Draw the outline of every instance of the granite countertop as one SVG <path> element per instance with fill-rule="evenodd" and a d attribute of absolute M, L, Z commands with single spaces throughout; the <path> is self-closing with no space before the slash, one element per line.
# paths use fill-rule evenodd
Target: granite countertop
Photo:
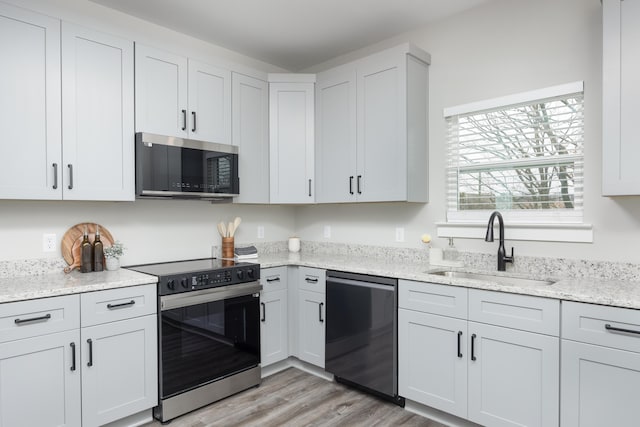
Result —
<path fill-rule="evenodd" d="M 584 278 L 574 279 L 547 277 L 538 277 L 507 272 L 485 271 L 462 268 L 457 270 L 478 273 L 554 281 L 553 285 L 512 285 L 489 281 L 447 277 L 427 273 L 430 272 L 456 269 L 424 263 L 408 262 L 371 257 L 318 254 L 292 253 L 281 253 L 262 255 L 257 260 L 263 268 L 292 265 L 344 271 L 456 286 L 471 288 L 520 294 L 627 308 L 640 309 L 640 281 L 605 280 Z"/>
<path fill-rule="evenodd" d="M 62 272 L 49 274 L 0 278 L 0 303 L 10 302 L 72 294 L 139 285 L 157 283 L 157 277 L 120 268 L 119 270 L 87 273 L 83 274 L 77 271 L 66 274 Z"/>

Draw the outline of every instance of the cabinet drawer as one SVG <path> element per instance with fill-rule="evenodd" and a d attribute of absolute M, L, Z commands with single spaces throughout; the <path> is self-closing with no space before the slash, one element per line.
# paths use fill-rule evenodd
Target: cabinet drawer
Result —
<path fill-rule="evenodd" d="M 640 352 L 640 310 L 629 309 L 572 302 L 562 302 L 562 338 L 636 352 Z"/>
<path fill-rule="evenodd" d="M 80 328 L 80 318 L 79 295 L 63 296 L 0 304 L 0 342 L 4 342 L 47 334 Z"/>
<path fill-rule="evenodd" d="M 467 288 L 436 284 L 403 280 L 399 280 L 399 307 L 422 312 L 436 314 L 463 319 L 467 319 L 467 306 L 468 292 Z"/>
<path fill-rule="evenodd" d="M 132 318 L 145 315 L 152 314 L 157 312 L 157 297 L 155 284 L 137 286 L 87 293 L 81 294 L 82 326 L 83 327 Z"/>
<path fill-rule="evenodd" d="M 560 304 L 558 300 L 530 296 L 469 289 L 469 320 L 478 322 L 549 335 L 558 336 L 560 327 Z"/>
<path fill-rule="evenodd" d="M 299 267 L 299 289 L 310 290 L 308 291 L 316 292 L 325 293 L 326 275 L 326 271 L 322 269 L 311 268 L 307 267 Z"/>
<path fill-rule="evenodd" d="M 260 282 L 263 287 L 263 292 L 269 292 L 271 291 L 287 289 L 287 266 L 277 267 L 261 269 L 260 278 L 261 276 Z"/>

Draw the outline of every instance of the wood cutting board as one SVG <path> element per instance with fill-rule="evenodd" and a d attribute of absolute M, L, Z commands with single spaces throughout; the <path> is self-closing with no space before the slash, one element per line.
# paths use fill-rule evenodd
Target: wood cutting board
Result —
<path fill-rule="evenodd" d="M 95 233 L 98 225 L 100 229 L 101 240 L 105 248 L 110 246 L 114 243 L 114 239 L 108 229 L 101 225 L 93 223 L 79 223 L 68 229 L 64 235 L 61 242 L 61 251 L 63 257 L 69 266 L 63 270 L 68 273 L 80 267 L 81 257 L 80 249 L 85 227 L 86 225 L 89 235 L 89 240 L 92 244 L 95 239 Z"/>

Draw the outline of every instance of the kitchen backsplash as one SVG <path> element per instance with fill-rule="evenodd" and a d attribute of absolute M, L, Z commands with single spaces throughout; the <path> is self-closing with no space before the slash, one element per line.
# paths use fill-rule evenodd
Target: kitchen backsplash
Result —
<path fill-rule="evenodd" d="M 520 256 L 516 256 L 514 265 L 507 265 L 507 271 L 541 277 L 611 279 L 630 281 L 640 281 L 640 264 L 555 258 Z M 429 264 L 428 250 L 426 246 L 422 249 L 389 247 L 365 245 L 301 241 L 301 254 L 309 253 L 343 256 L 378 258 L 387 261 Z M 61 258 L 44 258 L 15 261 L 0 261 L 0 278 L 16 276 L 32 276 L 56 273 L 60 273 L 67 263 Z M 463 252 L 458 255 L 467 269 L 496 271 L 496 254 Z M 288 241 L 258 243 L 246 242 L 237 243 L 236 246 L 255 245 L 259 254 L 271 254 L 288 251 Z M 212 256 L 220 256 L 220 246 L 212 246 Z"/>

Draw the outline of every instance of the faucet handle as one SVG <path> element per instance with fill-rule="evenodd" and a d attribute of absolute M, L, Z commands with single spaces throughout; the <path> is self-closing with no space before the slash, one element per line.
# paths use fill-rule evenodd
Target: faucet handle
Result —
<path fill-rule="evenodd" d="M 504 261 L 507 262 L 513 263 L 514 261 L 514 247 L 512 247 L 511 250 L 511 256 L 504 256 Z"/>

